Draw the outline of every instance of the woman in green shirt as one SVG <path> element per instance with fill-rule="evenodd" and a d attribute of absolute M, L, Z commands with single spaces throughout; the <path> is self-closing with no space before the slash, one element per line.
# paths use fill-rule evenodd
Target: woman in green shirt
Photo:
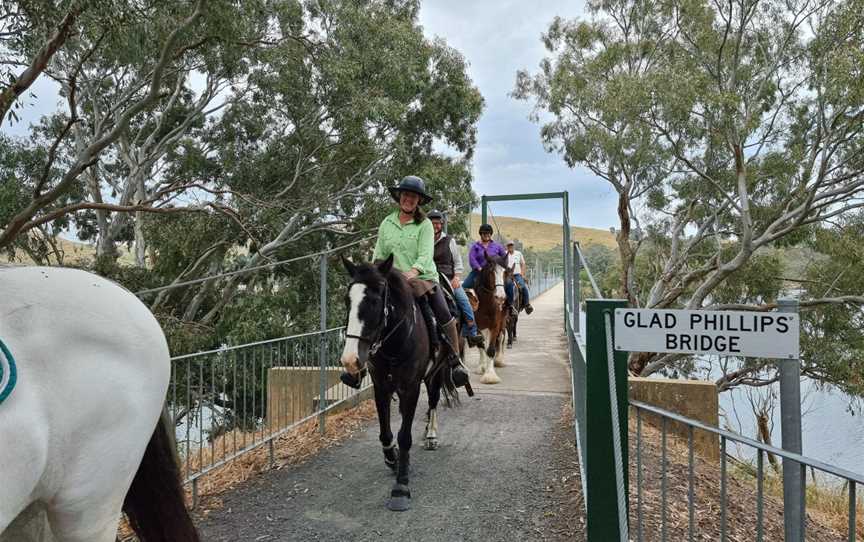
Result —
<path fill-rule="evenodd" d="M 392 254 L 394 258 L 393 267 L 401 272 L 418 298 L 428 293 L 429 304 L 437 322 L 443 329 L 447 341 L 438 348 L 438 356 L 446 358 L 452 370 L 453 383 L 459 388 L 468 382 L 468 375 L 456 350 L 459 339 L 456 320 L 450 312 L 442 291 L 438 286 L 438 274 L 434 259 L 434 227 L 420 207 L 431 202 L 432 198 L 426 193 L 424 180 L 415 176 L 404 177 L 398 186 L 389 188 L 391 196 L 398 204 L 398 209 L 386 217 L 379 226 L 378 236 L 373 256 L 375 262 L 383 261 Z M 344 372 L 342 380 L 350 385 L 356 384 L 345 380 L 355 380 L 358 388 L 361 379 Z"/>

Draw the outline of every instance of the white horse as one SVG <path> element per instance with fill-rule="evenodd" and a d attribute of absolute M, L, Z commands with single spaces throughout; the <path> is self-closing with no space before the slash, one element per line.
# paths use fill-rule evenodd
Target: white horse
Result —
<path fill-rule="evenodd" d="M 133 294 L 110 281 L 79 270 L 59 268 L 0 267 L 0 339 L 6 346 L 4 375 L 17 365 L 17 382 L 0 405 L 0 542 L 43 540 L 66 542 L 115 542 L 121 511 L 125 512 L 141 541 L 184 542 L 199 540 L 184 504 L 172 428 L 161 416 L 170 376 L 170 356 L 162 330 L 149 310 Z"/>

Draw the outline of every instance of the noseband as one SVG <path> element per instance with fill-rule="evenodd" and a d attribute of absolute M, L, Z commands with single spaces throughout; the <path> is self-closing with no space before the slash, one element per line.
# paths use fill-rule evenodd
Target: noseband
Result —
<path fill-rule="evenodd" d="M 346 333 L 346 338 L 352 338 L 365 343 L 369 344 L 369 357 L 375 356 L 383 345 L 407 320 L 407 316 L 394 325 L 386 335 L 382 337 L 383 332 L 388 328 L 390 315 L 393 310 L 389 301 L 390 295 L 390 288 L 385 278 L 382 308 L 380 319 L 381 323 L 376 330 L 374 337 L 350 334 Z M 409 336 L 413 330 L 413 324 L 408 332 Z M 349 285 L 349 290 L 353 285 L 359 283 L 353 282 Z M 412 302 L 412 307 L 416 312 L 416 305 Z"/>

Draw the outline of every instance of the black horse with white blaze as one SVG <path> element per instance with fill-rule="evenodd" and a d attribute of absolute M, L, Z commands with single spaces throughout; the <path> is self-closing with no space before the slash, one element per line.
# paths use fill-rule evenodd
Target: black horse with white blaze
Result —
<path fill-rule="evenodd" d="M 347 296 L 348 318 L 345 347 L 340 361 L 349 373 L 356 375 L 367 368 L 372 380 L 380 428 L 380 439 L 386 465 L 396 471 L 396 483 L 391 491 L 388 508 L 398 511 L 407 510 L 410 504 L 409 472 L 412 425 L 420 393 L 421 382 L 425 381 L 428 395 L 429 408 L 425 436 L 425 447 L 430 450 L 438 447 L 436 408 L 443 390 L 446 401 L 457 400 L 457 392 L 446 367 L 434 361 L 435 356 L 430 344 L 429 331 L 411 289 L 400 272 L 393 270 L 393 256 L 379 264 L 354 264 L 343 258 L 343 262 L 351 278 Z M 398 396 L 402 420 L 396 444 L 390 426 L 390 408 L 394 391 Z"/>

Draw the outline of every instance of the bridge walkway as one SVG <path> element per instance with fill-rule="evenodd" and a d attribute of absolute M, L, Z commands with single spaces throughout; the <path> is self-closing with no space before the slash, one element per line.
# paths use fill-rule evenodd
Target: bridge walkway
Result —
<path fill-rule="evenodd" d="M 422 450 L 423 419 L 414 425 L 415 444 L 412 450 L 412 510 L 402 513 L 389 512 L 384 505 L 394 480 L 381 455 L 376 422 L 340 445 L 326 450 L 302 465 L 268 472 L 223 497 L 223 507 L 210 513 L 200 526 L 204 541 L 273 541 L 292 540 L 341 541 L 394 540 L 431 541 L 454 540 L 501 541 L 558 540 L 552 521 L 559 504 L 550 488 L 560 475 L 562 447 L 571 446 L 570 429 L 560 423 L 562 408 L 569 400 L 570 385 L 563 325 L 563 285 L 559 285 L 534 300 L 535 313 L 520 319 L 519 339 L 505 355 L 506 366 L 498 370 L 503 383 L 493 386 L 475 383 L 476 396 L 454 409 L 440 410 L 440 448 L 435 451 Z M 425 398 L 417 411 L 426 411 Z"/>

